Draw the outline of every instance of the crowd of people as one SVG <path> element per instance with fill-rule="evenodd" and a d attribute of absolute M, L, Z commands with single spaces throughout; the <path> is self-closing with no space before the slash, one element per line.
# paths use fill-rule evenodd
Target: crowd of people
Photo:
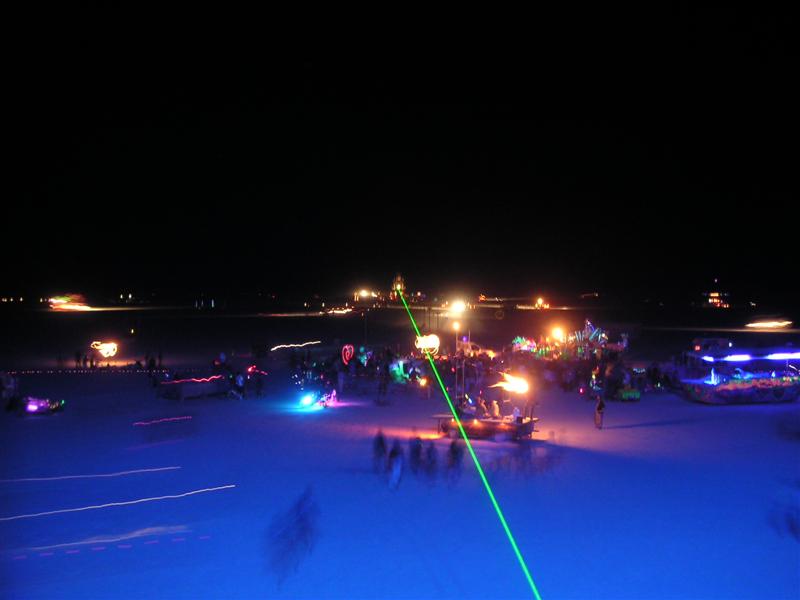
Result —
<path fill-rule="evenodd" d="M 409 469 L 413 476 L 423 476 L 431 483 L 435 481 L 438 475 L 439 461 L 437 448 L 433 441 L 429 439 L 424 445 L 415 428 L 408 442 L 408 456 L 407 460 L 400 440 L 396 439 L 391 443 L 391 448 L 382 430 L 379 428 L 373 440 L 373 471 L 386 480 L 390 489 L 398 489 L 405 470 Z M 464 453 L 464 445 L 460 439 L 453 439 L 448 447 L 445 464 L 447 482 L 452 484 L 460 477 Z"/>

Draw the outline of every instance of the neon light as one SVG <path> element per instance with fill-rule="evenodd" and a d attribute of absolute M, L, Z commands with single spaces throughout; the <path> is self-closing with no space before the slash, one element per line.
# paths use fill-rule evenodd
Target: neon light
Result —
<path fill-rule="evenodd" d="M 707 355 L 703 355 L 705 356 L 702 356 L 702 360 L 706 362 L 712 363 L 716 360 L 712 357 Z"/>
<path fill-rule="evenodd" d="M 727 356 L 721 359 L 727 362 L 746 362 L 752 360 L 751 355 L 747 354 L 736 354 Z"/>
<path fill-rule="evenodd" d="M 541 600 L 541 597 L 510 529 L 477 457 L 455 409 L 433 359 L 431 353 L 426 353 L 429 362 L 453 416 L 460 433 L 465 442 L 466 446 L 498 517 L 520 565 L 536 599 Z M 402 292 L 399 292 L 399 296 L 407 312 L 417 336 L 421 334 Z"/>
<path fill-rule="evenodd" d="M 34 402 L 28 402 L 26 406 L 26 411 L 29 412 L 37 412 L 39 408 L 39 407 L 38 403 Z"/>
<path fill-rule="evenodd" d="M 349 365 L 349 363 L 352 359 L 355 353 L 354 345 L 349 344 L 342 346 L 341 355 L 341 359 L 345 366 Z"/>
<path fill-rule="evenodd" d="M 107 358 L 112 357 L 116 355 L 118 350 L 118 345 L 113 342 L 105 342 L 95 341 L 90 344 L 90 348 L 97 350 L 103 357 Z"/>
<path fill-rule="evenodd" d="M 115 502 L 98 505 L 93 505 L 76 508 L 62 509 L 37 513 L 18 515 L 7 517 L 0 517 L 0 522 L 60 514 L 121 506 L 133 505 L 148 502 L 181 498 L 203 493 L 235 488 L 235 484 L 201 489 L 179 494 L 145 498 L 129 501 Z"/>
<path fill-rule="evenodd" d="M 309 407 L 314 401 L 314 398 L 313 394 L 307 394 L 301 398 L 300 402 L 301 406 Z"/>
<path fill-rule="evenodd" d="M 219 379 L 223 377 L 222 375 L 215 375 L 207 378 L 191 378 L 178 380 L 166 381 L 161 382 L 161 384 L 177 384 L 190 382 L 197 383 L 207 383 Z"/>
<path fill-rule="evenodd" d="M 765 358 L 769 360 L 785 360 L 800 359 L 800 352 L 789 353 L 785 352 L 779 353 L 773 353 L 766 356 Z"/>
<path fill-rule="evenodd" d="M 176 417 L 165 418 L 148 421 L 138 421 L 133 423 L 133 426 L 147 426 L 167 422 L 190 420 L 194 417 L 191 416 L 182 416 Z"/>
<path fill-rule="evenodd" d="M 307 346 L 312 345 L 321 344 L 320 339 L 315 341 L 311 341 L 299 344 L 287 344 L 277 345 L 269 350 L 272 351 L 283 348 L 298 348 Z"/>
<path fill-rule="evenodd" d="M 415 346 L 416 348 L 425 352 L 429 352 L 434 355 L 438 353 L 440 341 L 439 337 L 435 334 L 417 336 L 415 340 Z"/>
<path fill-rule="evenodd" d="M 521 394 L 526 393 L 529 389 L 529 384 L 525 379 L 514 376 L 508 373 L 501 373 L 505 381 L 493 385 L 488 387 L 500 387 L 507 391 Z"/>

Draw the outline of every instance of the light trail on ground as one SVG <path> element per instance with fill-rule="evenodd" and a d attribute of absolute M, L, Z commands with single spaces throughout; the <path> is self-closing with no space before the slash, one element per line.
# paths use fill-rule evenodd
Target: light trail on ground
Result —
<path fill-rule="evenodd" d="M 181 469 L 180 465 L 167 467 L 132 470 L 103 474 L 81 475 L 73 475 L 46 477 L 38 477 L 11 479 L 6 479 L 0 480 L 0 483 L 27 482 L 46 481 L 53 481 L 74 479 L 107 478 L 125 476 L 135 474 L 168 471 Z"/>
<path fill-rule="evenodd" d="M 0 522 L 60 514 L 86 511 L 114 507 L 133 505 L 148 502 L 182 498 L 203 493 L 218 491 L 235 488 L 235 484 L 227 485 L 190 491 L 181 494 L 169 495 L 139 499 L 128 501 L 114 502 L 97 505 L 93 505 L 82 507 L 64 509 L 4 517 L 0 517 Z"/>

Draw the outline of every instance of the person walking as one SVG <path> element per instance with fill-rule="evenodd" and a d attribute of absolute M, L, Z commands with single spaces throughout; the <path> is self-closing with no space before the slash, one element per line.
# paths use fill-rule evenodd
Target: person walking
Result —
<path fill-rule="evenodd" d="M 598 396 L 597 402 L 595 408 L 595 425 L 597 429 L 602 429 L 603 425 L 603 415 L 605 407 L 605 402 L 602 396 Z"/>

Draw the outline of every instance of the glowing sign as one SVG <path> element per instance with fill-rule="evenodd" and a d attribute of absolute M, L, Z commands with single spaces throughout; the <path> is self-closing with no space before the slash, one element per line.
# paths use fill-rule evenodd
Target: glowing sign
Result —
<path fill-rule="evenodd" d="M 522 394 L 527 392 L 529 389 L 529 384 L 525 379 L 514 376 L 508 373 L 501 373 L 505 381 L 500 382 L 488 387 L 500 387 L 505 390 L 510 392 Z"/>
<path fill-rule="evenodd" d="M 420 350 L 434 355 L 438 352 L 440 343 L 439 337 L 435 334 L 431 334 L 427 335 L 418 335 L 415 341 L 415 347 Z"/>
<path fill-rule="evenodd" d="M 307 346 L 312 345 L 321 344 L 321 340 L 317 340 L 298 344 L 282 344 L 271 348 L 270 351 L 274 351 L 278 349 L 287 348 L 298 348 Z"/>
<path fill-rule="evenodd" d="M 355 353 L 354 345 L 349 344 L 342 346 L 341 355 L 341 359 L 346 367 L 352 359 Z"/>
<path fill-rule="evenodd" d="M 118 350 L 118 345 L 113 342 L 109 342 L 93 341 L 90 345 L 91 348 L 97 350 L 103 357 L 107 358 L 112 357 L 116 355 Z"/>

